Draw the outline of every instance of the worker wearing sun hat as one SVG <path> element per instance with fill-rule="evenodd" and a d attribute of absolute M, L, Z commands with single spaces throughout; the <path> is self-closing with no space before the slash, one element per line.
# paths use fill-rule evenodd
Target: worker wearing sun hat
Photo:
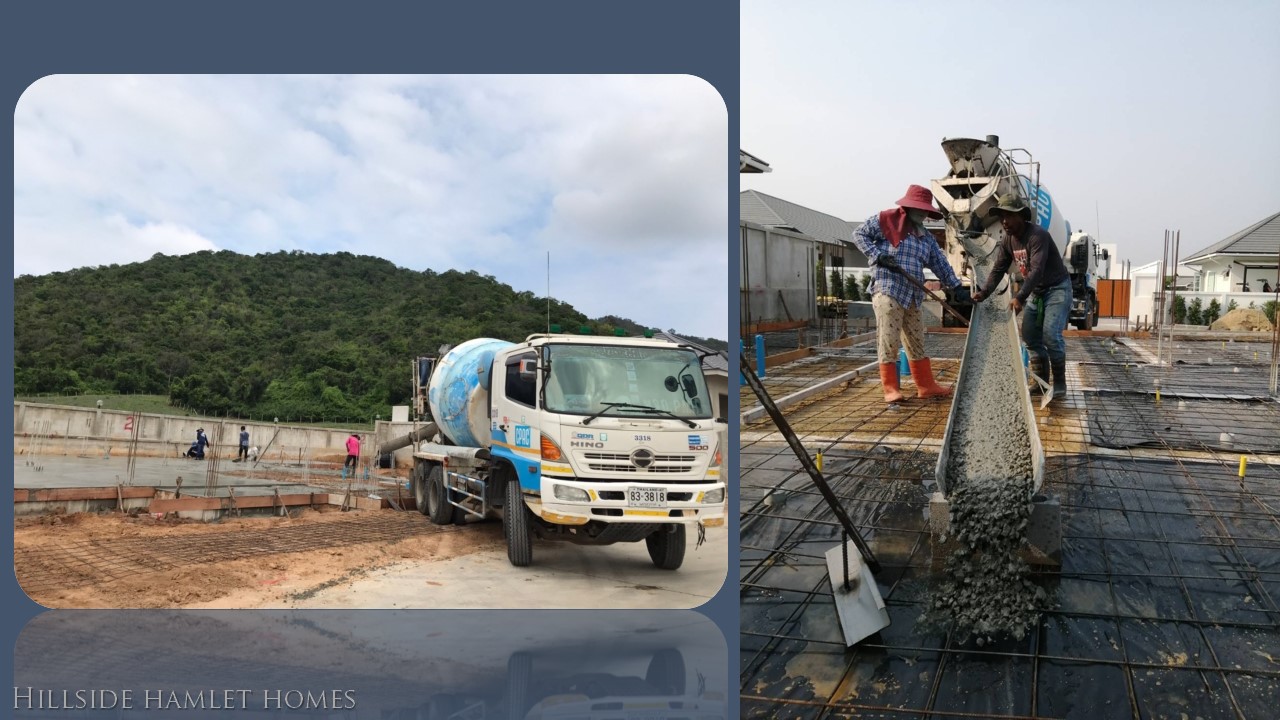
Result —
<path fill-rule="evenodd" d="M 924 292 L 904 276 L 909 276 L 924 285 L 924 267 L 930 268 L 947 288 L 957 288 L 961 285 L 933 235 L 923 227 L 926 218 L 941 218 L 934 206 L 932 193 L 920 185 L 910 185 L 896 207 L 879 213 L 868 219 L 854 234 L 854 243 L 867 257 L 872 269 L 872 305 L 877 325 L 877 353 L 885 401 L 891 403 L 903 400 L 896 365 L 900 344 L 905 345 L 918 397 L 925 398 L 950 395 L 951 389 L 936 383 L 929 358 L 925 355 L 922 304 Z"/>
<path fill-rule="evenodd" d="M 1057 246 L 1048 232 L 1031 221 L 1031 210 L 1021 198 L 1011 195 L 1000 198 L 991 213 L 999 217 L 1005 237 L 997 247 L 996 260 L 986 281 L 981 288 L 972 294 L 973 302 L 979 302 L 992 293 L 1015 260 L 1023 279 L 1021 286 L 1008 305 L 1015 313 L 1027 308 L 1022 317 L 1021 334 L 1031 359 L 1031 370 L 1041 377 L 1047 377 L 1046 367 L 1052 371 L 1053 397 L 1060 400 L 1066 393 L 1064 332 L 1072 304 L 1071 279 Z"/>

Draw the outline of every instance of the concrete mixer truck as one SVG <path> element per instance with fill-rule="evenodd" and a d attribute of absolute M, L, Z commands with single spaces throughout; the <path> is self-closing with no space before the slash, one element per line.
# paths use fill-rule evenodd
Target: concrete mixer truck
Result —
<path fill-rule="evenodd" d="M 418 508 L 438 525 L 501 517 L 510 562 L 517 567 L 532 563 L 532 537 L 589 544 L 644 541 L 654 566 L 674 570 L 683 563 L 688 528 L 723 525 L 725 514 L 725 485 L 720 475 L 721 456 L 713 407 L 697 353 L 690 347 L 656 339 L 557 334 L 531 335 L 522 344 L 484 338 L 467 341 L 437 357 L 416 359 L 415 394 L 426 394 L 424 411 L 431 423 L 406 438 L 415 443 L 412 485 Z"/>
<path fill-rule="evenodd" d="M 1097 286 L 1100 268 L 1108 267 L 1108 251 L 1098 249 L 1096 240 L 1084 231 L 1074 231 L 1039 180 L 1039 165 L 1023 150 L 1001 150 L 997 136 L 988 136 L 985 140 L 962 138 L 944 140 L 942 145 L 952 169 L 947 176 L 932 183 L 933 196 L 946 215 L 946 251 L 956 273 L 970 285 L 975 281 L 970 271 L 976 262 L 965 246 L 986 233 L 993 239 L 1000 234 L 998 222 L 989 212 L 1003 195 L 1016 194 L 1033 209 L 1034 221 L 1051 235 L 1057 245 L 1072 280 L 1073 302 L 1069 321 L 1079 329 L 1090 330 L 1096 326 L 1098 313 Z M 975 280 L 980 284 L 985 276 Z"/>

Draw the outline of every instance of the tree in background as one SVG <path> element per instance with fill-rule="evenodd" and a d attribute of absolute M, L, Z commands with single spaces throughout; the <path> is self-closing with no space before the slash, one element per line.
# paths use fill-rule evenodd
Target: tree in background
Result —
<path fill-rule="evenodd" d="M 1271 301 L 1267 301 L 1263 306 L 1263 311 L 1267 318 L 1272 324 L 1274 328 L 1277 320 L 1277 301 L 1273 300 Z"/>
<path fill-rule="evenodd" d="M 870 300 L 871 292 L 870 294 L 869 288 L 872 281 L 872 277 L 871 273 L 866 273 L 860 280 L 861 292 L 862 296 Z"/>
<path fill-rule="evenodd" d="M 830 274 L 830 286 L 832 290 L 831 294 L 840 299 L 844 299 L 844 284 L 841 280 L 840 274 L 838 270 L 833 267 Z"/>
<path fill-rule="evenodd" d="M 1184 297 L 1180 296 L 1174 298 L 1172 311 L 1173 321 L 1176 324 L 1181 324 L 1186 322 L 1188 310 Z"/>
<path fill-rule="evenodd" d="M 1221 305 L 1216 298 L 1211 300 L 1207 308 L 1204 312 L 1203 318 L 1204 324 L 1211 325 L 1221 316 Z"/>
<path fill-rule="evenodd" d="M 823 296 L 827 295 L 827 279 L 825 273 L 825 265 L 823 260 L 820 256 L 816 270 L 816 287 L 818 296 Z"/>
<path fill-rule="evenodd" d="M 1238 308 L 1238 303 L 1234 299 L 1229 301 L 1226 309 L 1228 313 Z"/>
<path fill-rule="evenodd" d="M 848 275 L 845 279 L 845 298 L 851 301 L 858 301 L 862 300 L 862 295 L 860 291 L 858 277 L 854 275 Z"/>
<path fill-rule="evenodd" d="M 1193 325 L 1199 325 L 1203 324 L 1203 306 L 1202 299 L 1197 297 L 1190 304 L 1187 308 L 1186 314 L 1188 322 Z"/>

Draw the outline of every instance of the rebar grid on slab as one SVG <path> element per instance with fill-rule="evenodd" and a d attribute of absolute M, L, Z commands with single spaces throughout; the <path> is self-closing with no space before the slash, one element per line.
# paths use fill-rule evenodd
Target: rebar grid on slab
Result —
<path fill-rule="evenodd" d="M 1056 602 L 1027 640 L 978 647 L 914 625 L 927 597 L 933 557 L 922 514 L 927 501 L 920 484 L 931 477 L 947 405 L 911 400 L 895 411 L 874 403 L 879 384 L 864 381 L 788 412 L 805 446 L 824 451 L 824 471 L 851 517 L 865 530 L 885 569 L 877 579 L 895 624 L 852 649 L 845 650 L 828 587 L 823 552 L 837 542 L 838 530 L 814 493 L 800 486 L 798 465 L 764 422 L 743 428 L 740 595 L 742 606 L 741 704 L 743 716 L 920 718 L 925 717 L 1156 717 L 1161 716 L 1270 717 L 1280 676 L 1280 455 L 1253 455 L 1243 481 L 1237 476 L 1239 454 L 1167 434 L 1146 445 L 1109 449 L 1091 445 L 1090 418 L 1096 399 L 1079 391 L 1079 373 L 1072 362 L 1070 397 L 1036 414 L 1048 454 L 1044 489 L 1062 502 L 1063 562 L 1061 570 L 1036 574 Z M 1210 424 L 1234 427 L 1237 434 L 1254 425 L 1255 403 L 1221 400 L 1211 402 Z M 1114 355 L 1106 341 L 1078 339 L 1069 357 L 1101 362 Z M 1151 404 L 1143 389 L 1108 396 Z"/>

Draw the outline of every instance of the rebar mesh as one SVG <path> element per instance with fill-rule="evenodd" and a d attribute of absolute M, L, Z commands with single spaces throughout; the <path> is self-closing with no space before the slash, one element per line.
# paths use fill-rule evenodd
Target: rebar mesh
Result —
<path fill-rule="evenodd" d="M 1272 717 L 1280 674 L 1280 457 L 1254 457 L 1243 480 L 1238 475 L 1238 454 L 1215 446 L 1219 426 L 1255 443 L 1280 434 L 1273 405 L 1225 400 L 1196 401 L 1195 410 L 1210 428 L 1199 434 L 1155 433 L 1143 444 L 1117 448 L 1100 447 L 1091 431 L 1100 400 L 1138 403 L 1145 417 L 1155 400 L 1141 391 L 1094 396 L 1073 391 L 1065 402 L 1035 412 L 1047 458 L 1044 491 L 1060 499 L 1063 525 L 1062 567 L 1035 574 L 1054 602 L 1027 639 L 977 646 L 916 624 L 935 584 L 937 560 L 926 526 L 924 481 L 932 477 L 947 411 L 946 403 L 909 402 L 895 413 L 878 400 L 878 385 L 870 380 L 790 410 L 790 419 L 805 446 L 824 453 L 824 473 L 885 569 L 876 579 L 893 621 L 888 629 L 847 650 L 837 621 L 823 554 L 839 543 L 839 529 L 787 448 L 764 422 L 742 428 L 741 668 L 740 685 L 742 716 L 919 718 L 926 717 Z M 1113 358 L 1112 342 L 1071 337 L 1068 344 L 1070 386 L 1080 388 L 1075 360 Z M 1177 399 L 1160 402 L 1177 409 Z"/>

